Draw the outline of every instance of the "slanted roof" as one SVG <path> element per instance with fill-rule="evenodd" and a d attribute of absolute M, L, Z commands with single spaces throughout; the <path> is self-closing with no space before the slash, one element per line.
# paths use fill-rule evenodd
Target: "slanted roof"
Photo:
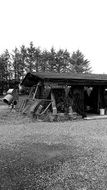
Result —
<path fill-rule="evenodd" d="M 38 81 L 59 82 L 71 83 L 73 86 L 73 84 L 82 85 L 107 85 L 107 74 L 91 74 L 75 73 L 55 73 L 43 72 L 45 73 L 39 72 L 29 72 L 25 77 L 22 82 L 21 85 L 28 86 L 32 86 L 38 83 Z"/>

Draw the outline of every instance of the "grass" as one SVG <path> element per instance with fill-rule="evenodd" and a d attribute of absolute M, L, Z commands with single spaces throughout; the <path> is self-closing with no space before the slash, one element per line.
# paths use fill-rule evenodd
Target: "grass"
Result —
<path fill-rule="evenodd" d="M 33 143 L 35 144 L 22 144 L 12 150 L 8 149 L 1 150 L 1 159 L 2 161 L 0 167 L 0 189 L 14 189 L 18 190 L 31 189 L 43 190 L 54 189 L 74 189 L 72 190 L 79 189 L 106 189 L 106 181 L 107 163 L 100 160 L 104 153 L 99 149 L 94 149 L 87 151 L 80 149 L 82 148 L 77 148 L 70 146 L 69 147 L 62 144 L 52 145 Z M 100 153 L 100 158 L 99 156 Z"/>
<path fill-rule="evenodd" d="M 107 143 L 106 139 L 107 135 L 107 130 L 106 128 L 107 120 L 91 121 L 65 122 L 61 123 L 33 122 L 17 113 L 13 112 L 9 113 L 9 108 L 6 107 L 6 109 L 0 111 L 0 151 L 0 189 L 3 190 L 107 190 Z"/>

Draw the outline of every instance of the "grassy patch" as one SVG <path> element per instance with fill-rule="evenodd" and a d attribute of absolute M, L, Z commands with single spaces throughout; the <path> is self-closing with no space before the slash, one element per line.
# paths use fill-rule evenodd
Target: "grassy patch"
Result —
<path fill-rule="evenodd" d="M 106 180 L 105 182 L 107 169 L 106 157 L 104 158 L 103 152 L 99 149 L 92 149 L 87 151 L 79 147 L 66 146 L 62 144 L 56 144 L 50 145 L 38 143 L 29 144 L 24 142 L 16 145 L 11 149 L 8 147 L 4 149 L 1 149 L 0 158 L 0 188 L 4 190 L 4 189 L 13 190 L 35 190 L 33 189 L 40 190 L 53 190 L 58 189 L 79 190 L 90 189 L 95 190 L 106 189 Z M 101 159 L 102 156 L 102 161 Z"/>

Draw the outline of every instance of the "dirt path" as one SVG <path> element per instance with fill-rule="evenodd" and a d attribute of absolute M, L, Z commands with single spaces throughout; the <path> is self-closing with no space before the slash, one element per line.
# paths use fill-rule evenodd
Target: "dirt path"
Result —
<path fill-rule="evenodd" d="M 66 122 L 54 122 L 52 123 L 31 121 L 30 119 L 19 114 L 14 111 L 14 110 L 10 112 L 10 110 L 7 106 L 1 105 L 0 108 L 0 164 L 0 189 L 7 190 L 26 190 L 24 189 L 33 190 L 73 190 L 101 190 L 107 190 L 107 123 L 107 119 L 103 120 L 84 121 Z"/>

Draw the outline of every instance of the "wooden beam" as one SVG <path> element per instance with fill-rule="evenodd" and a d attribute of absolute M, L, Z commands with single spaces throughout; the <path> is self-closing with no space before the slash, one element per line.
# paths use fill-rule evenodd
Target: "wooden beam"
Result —
<path fill-rule="evenodd" d="M 51 90 L 51 97 L 52 105 L 53 115 L 57 115 L 57 111 L 55 98 L 54 94 Z"/>

